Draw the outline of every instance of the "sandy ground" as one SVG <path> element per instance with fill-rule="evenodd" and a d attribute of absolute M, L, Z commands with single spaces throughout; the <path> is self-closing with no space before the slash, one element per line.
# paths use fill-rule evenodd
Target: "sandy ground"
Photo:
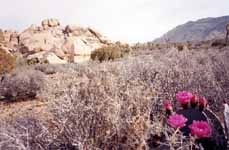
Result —
<path fill-rule="evenodd" d="M 29 116 L 32 116 L 36 118 L 43 119 L 48 119 L 50 115 L 49 114 L 47 111 L 47 102 L 44 102 L 40 100 L 31 100 L 29 101 L 25 101 L 10 103 L 0 102 L 0 120 L 12 121 L 13 120 L 17 118 Z"/>

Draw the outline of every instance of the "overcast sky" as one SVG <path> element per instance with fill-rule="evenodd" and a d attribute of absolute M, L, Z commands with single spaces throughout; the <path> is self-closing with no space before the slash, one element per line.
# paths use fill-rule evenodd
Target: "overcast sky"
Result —
<path fill-rule="evenodd" d="M 90 26 L 96 29 L 108 37 L 113 40 L 118 40 L 130 42 L 138 42 L 151 41 L 155 38 L 160 36 L 172 28 L 180 24 L 182 24 L 190 20 L 194 20 L 207 17 L 215 17 L 229 15 L 229 0 L 1 0 L 0 11 L 0 28 L 7 29 L 15 29 L 20 31 L 33 24 L 40 24 L 41 20 L 48 18 L 58 18 L 62 25 L 71 24 L 75 24 L 85 26 L 85 27 Z"/>

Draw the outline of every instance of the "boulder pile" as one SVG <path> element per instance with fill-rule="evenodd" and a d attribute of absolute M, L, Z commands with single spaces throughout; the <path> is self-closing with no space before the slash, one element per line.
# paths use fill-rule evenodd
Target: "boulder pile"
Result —
<path fill-rule="evenodd" d="M 33 25 L 23 31 L 19 33 L 12 31 L 4 31 L 0 32 L 0 41 L 3 40 L 6 42 L 5 46 L 9 48 L 9 51 L 16 51 L 22 53 L 25 58 L 30 59 L 37 59 L 40 61 L 45 61 L 49 63 L 56 63 L 79 62 L 83 62 L 89 60 L 91 52 L 98 48 L 111 44 L 111 42 L 105 37 L 93 29 L 91 28 L 84 28 L 79 26 L 73 25 L 61 26 L 60 22 L 56 19 L 47 19 L 43 20 L 39 26 Z"/>

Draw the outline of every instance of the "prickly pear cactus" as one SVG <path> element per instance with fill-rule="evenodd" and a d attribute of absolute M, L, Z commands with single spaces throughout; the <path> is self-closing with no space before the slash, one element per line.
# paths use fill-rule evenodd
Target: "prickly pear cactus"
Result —
<path fill-rule="evenodd" d="M 171 134 L 173 140 L 178 130 L 182 135 L 183 139 L 193 139 L 193 142 L 198 148 L 206 150 L 227 150 L 227 138 L 224 127 L 223 123 L 217 116 L 217 115 L 208 108 L 208 102 L 205 97 L 196 95 L 186 91 L 181 91 L 176 94 L 176 100 L 180 103 L 180 107 L 176 107 L 176 109 L 174 109 L 172 100 L 164 102 L 164 107 L 166 116 L 164 122 L 165 122 L 164 126 L 169 126 L 174 129 L 175 132 Z M 167 138 L 171 142 L 168 144 L 172 145 L 171 141 L 174 142 L 171 138 Z M 161 133 L 164 134 L 168 137 L 168 133 Z M 161 142 L 164 140 L 163 139 L 159 141 Z M 167 139 L 165 137 L 164 142 Z M 164 136 L 159 136 L 162 137 Z"/>

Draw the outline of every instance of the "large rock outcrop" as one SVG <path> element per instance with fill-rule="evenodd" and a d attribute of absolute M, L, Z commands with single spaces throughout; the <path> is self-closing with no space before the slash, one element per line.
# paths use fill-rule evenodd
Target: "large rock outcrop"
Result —
<path fill-rule="evenodd" d="M 20 34 L 19 37 L 19 45 L 27 48 L 28 52 L 23 52 L 26 53 L 35 53 L 41 51 L 49 51 L 54 47 L 61 47 L 61 44 L 63 44 L 64 36 L 60 27 L 56 28 L 50 28 L 46 30 L 47 29 L 41 29 L 38 27 L 31 26 Z"/>
<path fill-rule="evenodd" d="M 47 19 L 42 21 L 42 25 L 43 29 L 48 29 L 50 27 L 56 27 L 60 25 L 60 22 L 56 19 Z"/>
<path fill-rule="evenodd" d="M 4 31 L 0 29 L 0 47 L 1 47 L 9 52 L 13 52 L 16 51 L 18 44 L 19 40 L 18 42 L 18 33 L 15 31 L 6 30 Z"/>
<path fill-rule="evenodd" d="M 90 59 L 90 55 L 92 51 L 96 49 L 106 45 L 110 43 L 106 38 L 92 28 L 84 28 L 74 25 L 68 25 L 65 27 L 61 26 L 59 21 L 55 19 L 49 19 L 42 21 L 41 26 L 37 26 L 33 25 L 19 34 L 18 39 L 18 43 L 19 51 L 28 57 L 37 53 L 42 54 L 38 56 L 40 60 L 43 55 L 45 57 L 46 54 L 52 52 L 52 55 L 54 55 L 64 62 L 80 62 L 85 61 Z M 15 40 L 16 34 L 14 37 L 12 34 L 12 41 L 17 41 Z"/>
<path fill-rule="evenodd" d="M 4 38 L 3 32 L 0 28 L 0 43 L 3 43 L 5 39 Z"/>

